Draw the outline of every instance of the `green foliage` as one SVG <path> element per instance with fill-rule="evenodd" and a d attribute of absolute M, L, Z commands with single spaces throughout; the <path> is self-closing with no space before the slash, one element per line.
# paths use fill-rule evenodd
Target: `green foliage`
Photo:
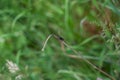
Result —
<path fill-rule="evenodd" d="M 18 74 L 24 75 L 22 80 L 79 80 L 96 80 L 98 77 L 104 80 L 110 80 L 108 77 L 96 70 L 91 66 L 85 62 L 81 59 L 75 59 L 65 56 L 61 46 L 58 40 L 53 37 L 49 40 L 43 52 L 41 50 L 48 35 L 53 34 L 57 34 L 63 37 L 67 43 L 69 43 L 72 48 L 79 52 L 82 52 L 83 57 L 88 60 L 116 79 L 119 79 L 120 75 L 120 68 L 119 70 L 120 62 L 119 54 L 120 52 L 120 27 L 119 29 L 120 22 L 119 18 L 120 14 L 119 7 L 119 1 L 115 0 L 87 0 L 0 0 L 0 63 L 0 80 L 10 80 Z M 6 67 L 6 60 L 12 61 L 18 65 L 20 69 L 19 73 L 15 75 L 11 74 Z M 65 47 L 65 50 L 68 55 L 73 54 L 77 56 L 72 50 Z M 109 9 L 111 13 L 107 13 L 107 18 L 106 15 L 107 9 Z M 91 25 L 96 27 L 90 27 Z M 110 19 L 109 21 L 108 16 Z"/>

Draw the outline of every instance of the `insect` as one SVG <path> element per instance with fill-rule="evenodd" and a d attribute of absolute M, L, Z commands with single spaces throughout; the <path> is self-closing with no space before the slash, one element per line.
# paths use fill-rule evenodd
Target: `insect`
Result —
<path fill-rule="evenodd" d="M 58 35 L 54 35 L 54 37 L 61 41 L 64 41 L 64 38 Z"/>

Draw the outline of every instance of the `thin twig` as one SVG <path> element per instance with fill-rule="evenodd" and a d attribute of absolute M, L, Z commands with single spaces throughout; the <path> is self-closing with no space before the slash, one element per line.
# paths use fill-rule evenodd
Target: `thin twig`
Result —
<path fill-rule="evenodd" d="M 43 52 L 49 39 L 51 38 L 53 34 L 50 34 L 45 41 L 42 49 L 41 48 L 41 52 L 42 50 Z"/>
<path fill-rule="evenodd" d="M 107 73 L 96 66 L 88 60 L 83 57 L 80 52 L 75 51 L 77 50 L 75 50 L 65 42 L 63 38 L 54 34 L 55 35 L 52 35 L 52 34 L 48 36 L 46 40 L 42 49 L 43 52 L 44 50 L 44 49 L 49 39 L 53 36 L 57 39 L 61 42 L 63 48 L 63 44 L 67 47 L 71 49 L 74 53 L 78 55 L 78 53 L 80 54 L 81 58 L 82 59 L 87 63 L 92 66 L 92 67 L 100 72 L 105 75 L 112 80 L 115 80 L 112 76 Z M 75 58 L 76 57 L 72 57 L 68 55 L 67 56 L 71 58 Z M 65 52 L 65 51 L 64 50 L 64 52 Z M 66 55 L 66 54 L 65 53 L 65 55 Z"/>
<path fill-rule="evenodd" d="M 81 55 L 80 55 L 83 60 L 94 68 L 108 77 L 112 80 L 115 80 L 112 76 L 102 70 L 96 66 L 88 60 L 86 59 Z M 75 50 L 64 41 L 63 40 L 63 44 L 69 48 L 76 54 L 79 55 L 77 54 L 80 53 Z M 73 56 L 72 58 L 74 58 Z"/>

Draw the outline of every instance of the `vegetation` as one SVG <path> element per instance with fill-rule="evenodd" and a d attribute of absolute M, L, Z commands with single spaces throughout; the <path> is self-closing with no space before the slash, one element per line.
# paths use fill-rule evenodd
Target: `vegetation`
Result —
<path fill-rule="evenodd" d="M 0 0 L 0 80 L 58 80 L 119 80 L 120 76 L 120 36 L 120 12 L 119 8 L 120 2 L 119 0 Z M 46 39 L 52 34 L 53 34 L 45 45 Z M 67 45 L 68 46 L 64 45 L 64 40 Z M 58 35 L 61 37 L 55 36 L 53 35 Z M 41 49 L 45 46 L 43 51 Z M 16 71 L 10 71 L 14 69 Z M 105 75 L 108 74 L 109 76 Z"/>

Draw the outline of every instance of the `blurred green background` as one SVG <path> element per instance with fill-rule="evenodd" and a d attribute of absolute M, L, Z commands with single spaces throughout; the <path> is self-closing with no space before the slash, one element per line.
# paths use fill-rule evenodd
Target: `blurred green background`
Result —
<path fill-rule="evenodd" d="M 96 70 L 91 66 L 85 62 L 81 59 L 76 58 L 72 58 L 65 56 L 63 50 L 62 52 L 61 46 L 58 40 L 53 37 L 49 40 L 46 46 L 44 51 L 41 50 L 47 37 L 51 34 L 56 34 L 62 36 L 69 45 L 75 50 L 82 53 L 82 55 L 86 59 L 90 61 L 95 65 L 100 68 L 104 71 L 109 74 L 117 80 L 119 80 L 120 76 L 120 45 L 120 16 L 120 1 L 118 0 L 0 0 L 0 76 L 1 80 L 13 80 L 16 75 L 11 74 L 5 66 L 7 60 L 11 60 L 19 66 L 20 70 L 20 74 L 24 75 L 24 78 L 21 80 L 97 80 L 98 77 L 104 80 L 110 80 L 108 77 Z M 70 48 L 65 47 L 66 54 L 72 54 L 78 56 L 80 56 L 74 53 Z"/>

